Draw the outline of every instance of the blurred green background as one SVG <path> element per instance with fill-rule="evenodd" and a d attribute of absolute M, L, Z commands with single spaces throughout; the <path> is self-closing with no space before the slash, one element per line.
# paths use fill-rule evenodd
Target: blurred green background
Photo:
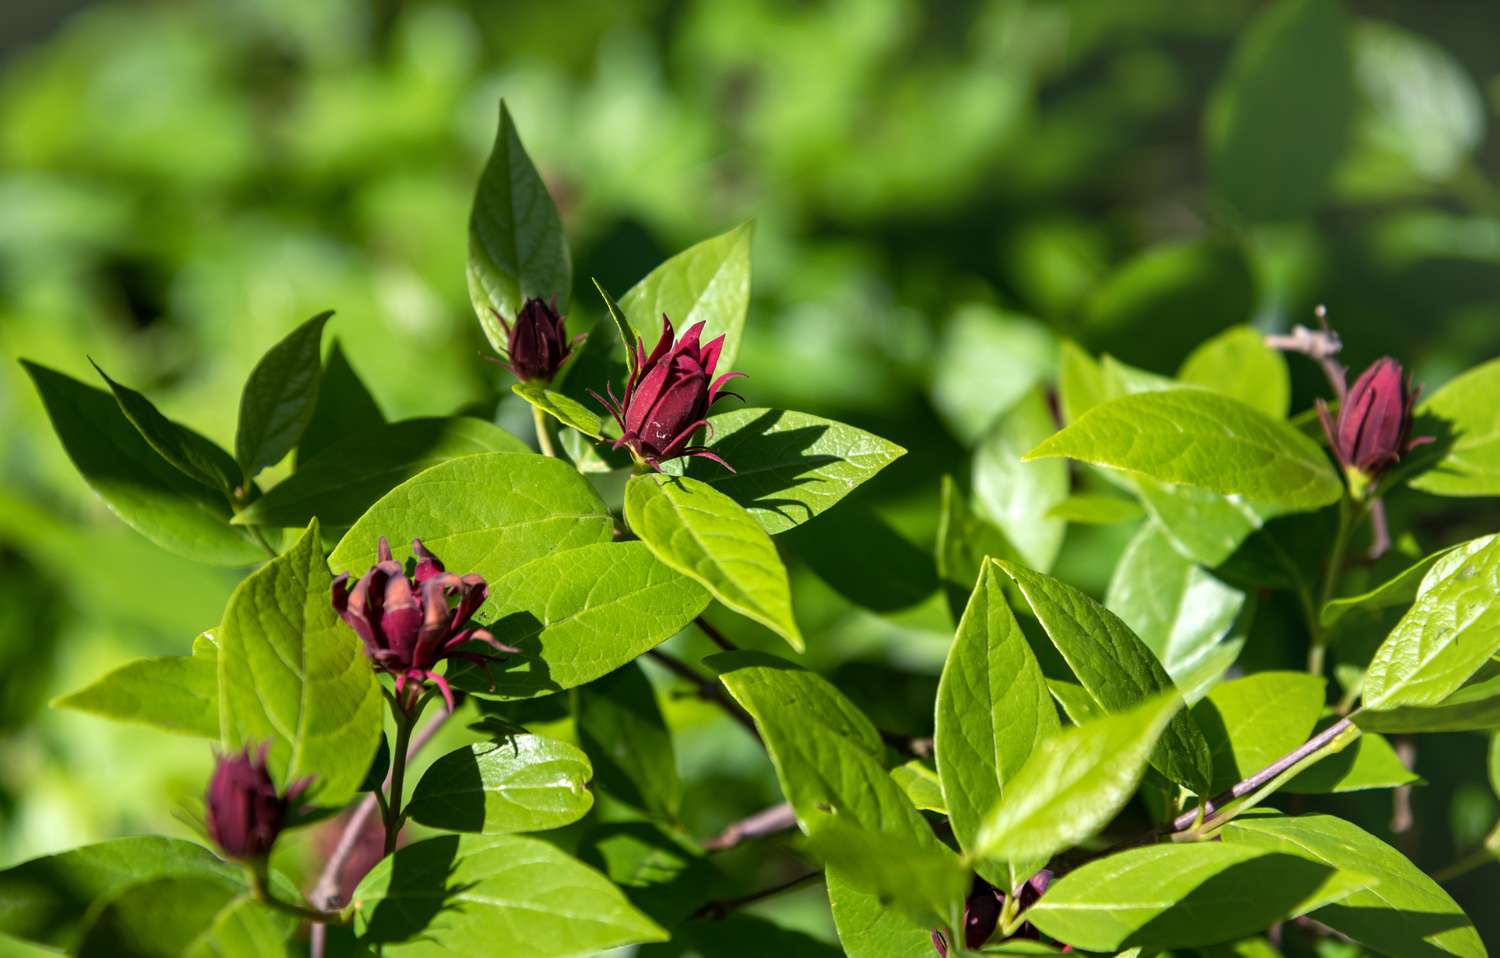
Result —
<path fill-rule="evenodd" d="M 1052 377 L 1059 337 L 1170 374 L 1196 342 L 1235 323 L 1284 330 L 1326 302 L 1355 368 L 1385 352 L 1404 360 L 1430 388 L 1500 351 L 1500 144 L 1490 133 L 1500 101 L 1500 11 L 1470 3 L 955 0 L 554 0 L 500 3 L 367 0 L 190 0 L 93 3 L 14 0 L 0 8 L 0 464 L 0 863 L 130 831 L 181 831 L 172 814 L 199 794 L 210 756 L 202 744 L 46 709 L 46 701 L 137 655 L 179 653 L 217 617 L 238 573 L 192 566 L 137 537 L 103 509 L 68 463 L 15 359 L 23 355 L 92 381 L 88 356 L 189 425 L 222 441 L 231 435 L 240 383 L 261 352 L 303 318 L 333 307 L 332 331 L 391 419 L 480 407 L 512 422 L 502 371 L 490 364 L 464 288 L 465 217 L 503 95 L 563 212 L 579 277 L 569 323 L 584 329 L 600 315 L 587 278 L 620 293 L 672 251 L 753 218 L 752 311 L 739 361 L 752 403 L 800 408 L 860 424 L 912 450 L 817 536 L 791 537 L 798 611 L 816 663 L 889 727 L 923 734 L 950 628 L 930 567 L 941 474 L 968 475 L 967 446 L 1029 386 Z M 1449 736 L 1418 754 L 1417 825 L 1400 843 L 1426 867 L 1440 867 L 1474 847 L 1500 810 L 1484 781 L 1482 736 Z M 759 754 L 698 702 L 673 706 L 690 791 L 688 829 L 701 836 L 777 798 Z M 825 553 L 839 522 L 859 524 L 874 508 L 910 552 L 910 578 L 860 590 L 859 555 Z M 1390 506 L 1425 546 L 1500 527 L 1494 503 L 1404 496 Z M 1058 572 L 1100 594 L 1130 529 L 1073 527 Z M 1495 933 L 1493 865 L 1453 885 L 1488 938 Z M 780 919 L 828 937 L 818 890 L 773 908 Z M 1390 794 L 1349 798 L 1339 810 L 1389 836 Z M 1313 364 L 1292 358 L 1297 409 L 1325 389 Z M 747 876 L 796 873 L 797 865 L 758 854 L 726 863 Z M 1254 667 L 1280 664 L 1273 638 Z"/>

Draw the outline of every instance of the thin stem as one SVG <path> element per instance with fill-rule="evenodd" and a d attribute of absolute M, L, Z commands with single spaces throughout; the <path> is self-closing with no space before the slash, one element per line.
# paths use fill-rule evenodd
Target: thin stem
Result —
<path fill-rule="evenodd" d="M 1364 513 L 1364 506 L 1345 498 L 1340 500 L 1336 530 L 1326 563 L 1317 601 L 1312 611 L 1307 669 L 1310 674 L 1322 676 L 1324 670 L 1326 639 L 1320 620 L 1322 611 L 1333 597 L 1344 566 L 1349 537 Z"/>
<path fill-rule="evenodd" d="M 738 722 L 759 740 L 759 733 L 751 717 L 726 695 L 718 684 L 702 676 L 686 663 L 659 649 L 653 649 L 645 653 L 654 661 L 695 686 L 699 698 L 716 703 L 732 718 Z"/>
<path fill-rule="evenodd" d="M 321 911 L 298 903 L 284 901 L 275 897 L 269 886 L 266 861 L 247 863 L 245 867 L 253 898 L 258 902 L 277 911 L 319 924 L 349 924 L 351 916 L 338 912 Z"/>
<path fill-rule="evenodd" d="M 385 833 L 384 854 L 388 856 L 394 853 L 402 821 L 401 810 L 405 771 L 411 734 L 417 715 L 426 701 L 420 698 L 410 715 L 400 711 L 396 711 L 396 736 L 392 754 L 392 762 L 389 793 L 385 805 Z"/>
<path fill-rule="evenodd" d="M 722 649 L 729 652 L 738 651 L 738 647 L 701 615 L 695 618 L 695 623 L 698 627 L 708 638 Z"/>
<path fill-rule="evenodd" d="M 557 453 L 548 426 L 548 416 L 540 408 L 533 406 L 532 410 L 536 436 L 540 452 L 544 455 L 551 458 L 557 458 Z"/>
<path fill-rule="evenodd" d="M 279 554 L 275 548 L 270 544 L 259 526 L 251 525 L 248 528 L 252 537 L 256 543 L 267 555 L 271 559 L 277 558 Z"/>
<path fill-rule="evenodd" d="M 731 849 L 746 840 L 768 836 L 790 830 L 796 826 L 796 816 L 790 803 L 782 803 L 763 810 L 730 825 L 718 834 L 701 842 L 703 850 L 716 852 Z"/>
<path fill-rule="evenodd" d="M 703 906 L 695 913 L 695 917 L 720 919 L 736 909 L 767 899 L 821 877 L 824 873 L 820 870 L 807 873 L 751 894 L 737 898 L 711 902 Z"/>
<path fill-rule="evenodd" d="M 1446 883 L 1454 880 L 1476 869 L 1499 860 L 1493 850 L 1486 844 L 1446 867 L 1432 874 L 1433 880 L 1439 883 Z"/>

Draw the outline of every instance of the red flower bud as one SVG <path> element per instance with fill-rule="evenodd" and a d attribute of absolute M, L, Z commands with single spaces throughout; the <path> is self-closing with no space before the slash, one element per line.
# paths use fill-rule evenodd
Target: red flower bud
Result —
<path fill-rule="evenodd" d="M 970 951 L 977 950 L 994 936 L 1007 895 L 975 875 L 964 909 L 963 924 L 965 948 Z M 1017 915 L 1034 904 L 1046 890 L 1052 877 L 1052 872 L 1044 868 L 1022 884 L 1017 894 L 1018 902 Z M 941 958 L 948 958 L 948 944 L 942 932 L 936 929 L 931 932 L 931 940 Z M 1029 922 L 1021 925 L 1012 936 L 1039 940 L 1040 935 Z"/>
<path fill-rule="evenodd" d="M 1413 389 L 1400 364 L 1390 357 L 1383 357 L 1364 371 L 1342 399 L 1336 420 L 1331 418 L 1326 404 L 1319 400 L 1317 406 L 1320 419 L 1334 454 L 1342 465 L 1370 477 L 1377 476 L 1394 464 L 1412 447 L 1430 439 L 1411 440 L 1412 414 L 1420 389 Z"/>
<path fill-rule="evenodd" d="M 417 559 L 412 577 L 408 579 L 401 564 L 394 561 L 388 541 L 383 536 L 379 543 L 379 561 L 349 589 L 349 573 L 340 574 L 332 584 L 332 605 L 341 617 L 359 635 L 377 669 L 395 675 L 397 700 L 407 701 L 407 687 L 418 688 L 430 681 L 437 686 L 451 711 L 456 703 L 446 679 L 432 671 L 445 658 L 469 661 L 487 666 L 492 658 L 459 649 L 470 641 L 485 642 L 500 652 L 516 652 L 470 621 L 487 597 L 487 583 L 477 574 L 458 575 L 446 572 L 441 561 L 414 538 L 411 548 Z"/>
<path fill-rule="evenodd" d="M 266 762 L 269 745 L 263 745 L 253 759 L 248 748 L 236 755 L 219 756 L 205 796 L 205 827 L 210 838 L 228 857 L 244 860 L 264 858 L 270 851 L 298 799 L 309 783 L 310 779 L 293 784 L 284 795 L 279 795 L 269 773 Z"/>
<path fill-rule="evenodd" d="M 734 470 L 706 447 L 687 445 L 696 431 L 706 425 L 706 414 L 721 394 L 723 383 L 745 374 L 731 371 L 714 378 L 715 369 L 723 344 L 722 336 L 704 345 L 699 342 L 704 323 L 695 324 L 674 342 L 674 331 L 669 319 L 663 314 L 663 334 L 649 356 L 638 336 L 634 351 L 636 369 L 627 382 L 623 400 L 617 400 L 610 389 L 608 399 L 594 395 L 612 414 L 621 428 L 622 437 L 614 443 L 614 448 L 628 447 L 636 458 L 658 468 L 661 462 L 683 456 L 702 456 Z"/>
<path fill-rule="evenodd" d="M 554 301 L 551 305 L 538 298 L 531 298 L 525 302 L 512 325 L 497 313 L 496 317 L 504 328 L 508 336 L 506 358 L 508 367 L 519 380 L 528 381 L 550 382 L 569 354 L 571 345 L 566 333 L 564 317 L 558 313 Z"/>

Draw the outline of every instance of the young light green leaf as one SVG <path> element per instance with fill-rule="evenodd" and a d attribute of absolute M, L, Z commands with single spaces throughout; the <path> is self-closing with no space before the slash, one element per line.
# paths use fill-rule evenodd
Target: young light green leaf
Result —
<path fill-rule="evenodd" d="M 420 472 L 382 497 L 351 527 L 329 557 L 333 569 L 360 574 L 376 561 L 378 540 L 383 534 L 398 545 L 419 538 L 454 571 L 479 573 L 491 583 L 491 596 L 501 597 L 494 584 L 507 572 L 544 555 L 610 540 L 614 525 L 604 505 L 587 481 L 565 462 L 533 454 L 489 453 L 449 460 Z"/>
<path fill-rule="evenodd" d="M 528 698 L 588 683 L 622 666 L 687 627 L 709 602 L 709 595 L 692 580 L 663 564 L 640 542 L 595 543 L 541 556 L 490 582 L 490 608 L 495 618 L 489 629 L 497 639 L 521 650 L 487 671 L 470 665 L 455 667 L 448 673 L 454 685 L 479 693 L 511 699 Z"/>
<path fill-rule="evenodd" d="M 1181 389 L 1125 395 L 1092 408 L 1076 422 L 1039 445 L 1025 459 L 1068 457 L 1170 483 L 1177 483 L 1293 509 L 1314 509 L 1338 500 L 1343 488 L 1319 445 L 1299 431 L 1233 399 L 1202 389 Z"/>
<path fill-rule="evenodd" d="M 1013 563 L 1001 561 L 996 565 L 1015 582 L 1040 624 L 1096 705 L 1107 713 L 1131 708 L 1163 692 L 1177 693 L 1170 676 L 1148 648 L 1118 617 L 1078 590 L 1059 581 Z M 1151 763 L 1166 776 L 1200 794 L 1208 793 L 1212 775 L 1212 762 L 1207 743 L 1190 714 L 1184 713 L 1172 718 Z"/>
<path fill-rule="evenodd" d="M 1465 545 L 1461 544 L 1439 550 L 1417 561 L 1386 581 L 1361 593 L 1332 600 L 1324 606 L 1320 615 L 1321 625 L 1330 628 L 1350 612 L 1355 610 L 1374 611 L 1408 604 L 1414 600 L 1427 573 L 1436 562 L 1456 549 L 1462 549 Z"/>
<path fill-rule="evenodd" d="M 21 363 L 34 383 L 53 426 L 67 454 L 90 487 L 120 519 L 160 547 L 199 562 L 223 566 L 247 566 L 265 557 L 244 531 L 230 527 L 231 510 L 224 496 L 187 477 L 160 456 L 141 436 L 110 394 L 46 367 L 25 361 Z"/>
<path fill-rule="evenodd" d="M 470 298 L 482 329 L 492 346 L 503 355 L 509 343 L 500 318 L 513 322 L 527 298 L 557 299 L 560 309 L 566 309 L 572 284 L 571 260 L 559 215 L 544 182 L 524 149 L 504 101 L 500 102 L 497 135 L 478 183 L 470 215 L 467 276 Z"/>
<path fill-rule="evenodd" d="M 1261 770 L 1303 743 L 1310 736 L 1325 703 L 1324 679 L 1300 672 L 1263 672 L 1219 684 L 1209 691 L 1206 698 L 1191 709 L 1211 746 L 1214 763 L 1213 792 L 1217 793 Z"/>
<path fill-rule="evenodd" d="M 1058 386 L 1059 402 L 1065 424 L 1073 424 L 1084 412 L 1114 396 L 1100 363 L 1087 352 L 1071 340 L 1065 340 L 1059 346 Z"/>
<path fill-rule="evenodd" d="M 1178 552 L 1158 525 L 1148 522 L 1130 542 L 1115 569 L 1104 601 L 1140 638 L 1157 657 L 1173 680 L 1179 683 L 1198 668 L 1231 631 L 1243 607 L 1246 595 L 1218 580 Z"/>
<path fill-rule="evenodd" d="M 1368 669 L 1364 689 L 1364 706 L 1378 712 L 1400 706 L 1433 706 L 1450 696 L 1500 648 L 1500 536 L 1492 535 L 1469 541 L 1438 560 L 1423 578 L 1414 603 L 1377 650 Z"/>
<path fill-rule="evenodd" d="M 512 391 L 531 405 L 547 414 L 564 426 L 574 429 L 595 440 L 602 439 L 602 424 L 600 416 L 570 397 L 546 388 L 544 384 L 535 382 L 521 382 L 512 385 Z"/>
<path fill-rule="evenodd" d="M 435 837 L 409 845 L 377 864 L 353 894 L 354 927 L 361 941 L 389 956 L 432 955 L 437 950 L 466 954 L 480 941 L 488 952 L 554 958 L 591 954 L 630 944 L 667 939 L 667 932 L 637 910 L 608 879 L 545 841 L 517 835 Z"/>
<path fill-rule="evenodd" d="M 1483 731 L 1500 728 L 1500 675 L 1462 688 L 1440 702 L 1430 706 L 1397 707 L 1389 710 L 1377 711 L 1360 710 L 1354 717 L 1357 724 L 1368 730 L 1392 733 L 1474 731 Z"/>
<path fill-rule="evenodd" d="M 208 879 L 201 877 L 165 876 L 132 885 L 91 914 L 75 954 L 83 958 L 118 958 L 123 954 L 138 958 L 255 958 L 289 954 L 288 943 L 295 928 L 295 919 L 257 903 L 242 880 Z"/>
<path fill-rule="evenodd" d="M 934 736 L 935 758 L 952 827 L 961 849 L 974 854 L 979 848 L 979 833 L 987 815 L 1007 793 L 1012 782 L 1039 744 L 1057 733 L 1061 724 L 1040 668 L 1005 598 L 1003 577 L 993 563 L 985 563 L 958 627 L 938 685 Z M 1018 862 L 1011 875 L 991 868 L 991 882 L 1002 888 L 1013 887 L 1046 862 Z"/>
<path fill-rule="evenodd" d="M 1273 419 L 1280 420 L 1287 416 L 1291 394 L 1290 379 L 1284 357 L 1265 343 L 1264 334 L 1250 326 L 1235 326 L 1202 343 L 1189 355 L 1179 370 L 1177 379 L 1185 385 L 1197 386 L 1227 395 L 1257 409 Z"/>
<path fill-rule="evenodd" d="M 74 709 L 118 721 L 141 724 L 176 733 L 216 739 L 220 732 L 216 658 L 213 643 L 195 644 L 193 655 L 140 659 L 118 668 L 78 691 L 56 699 L 52 707 Z"/>
<path fill-rule="evenodd" d="M 906 452 L 901 447 L 855 427 L 799 412 L 760 408 L 746 408 L 711 416 L 708 421 L 713 450 L 735 468 L 733 474 L 715 463 L 695 459 L 688 467 L 687 474 L 704 482 L 738 502 L 772 535 L 791 529 L 826 511 Z"/>
<path fill-rule="evenodd" d="M 1035 390 L 1025 395 L 983 438 L 973 458 L 973 488 L 976 507 L 996 524 L 1027 564 L 1041 571 L 1049 570 L 1061 548 L 1066 522 L 1048 516 L 1049 509 L 1068 498 L 1069 480 L 1066 463 L 1059 461 L 1024 461 L 1027 452 L 1054 432 L 1053 416 L 1042 392 Z"/>
<path fill-rule="evenodd" d="M 632 806 L 661 821 L 674 822 L 682 799 L 682 783 L 678 776 L 671 733 L 661 713 L 653 687 L 638 664 L 631 663 L 591 683 L 577 693 L 574 711 L 580 745 L 593 757 L 598 786 L 611 797 Z"/>
<path fill-rule="evenodd" d="M 961 617 L 968 600 L 975 577 L 983 568 L 987 557 L 995 557 L 1018 561 L 1019 555 L 1000 530 L 987 520 L 973 512 L 952 477 L 945 475 L 942 480 L 940 516 L 936 547 L 936 566 L 954 623 Z"/>
<path fill-rule="evenodd" d="M 918 760 L 914 759 L 889 771 L 892 779 L 900 786 L 914 806 L 920 810 L 936 812 L 947 816 L 948 810 L 942 793 L 938 774 Z"/>
<path fill-rule="evenodd" d="M 622 297 L 619 305 L 634 330 L 650 345 L 660 334 L 662 315 L 669 317 L 679 335 L 698 322 L 706 323 L 701 340 L 706 343 L 722 334 L 725 338 L 717 369 L 722 372 L 730 370 L 736 356 L 748 308 L 750 283 L 750 243 L 753 224 L 747 222 L 725 233 L 699 243 L 663 262 Z"/>
<path fill-rule="evenodd" d="M 1169 843 L 1129 849 L 1089 863 L 1052 883 L 1043 897 L 1026 912 L 1029 920 L 1045 933 L 1083 950 L 1111 952 L 1128 947 L 1193 948 L 1242 938 L 1325 903 L 1355 894 L 1365 881 L 1296 855 L 1215 842 Z"/>
<path fill-rule="evenodd" d="M 1113 818 L 1133 794 L 1144 773 L 1156 741 L 1182 703 L 1176 693 L 1162 694 L 1132 709 L 1111 714 L 1041 740 L 1006 787 L 1000 801 L 986 815 L 970 851 L 976 858 L 1013 863 L 1045 861 L 1056 853 L 1089 838 Z"/>
<path fill-rule="evenodd" d="M 456 417 L 414 419 L 353 431 L 303 463 L 294 474 L 268 491 L 235 517 L 235 523 L 281 527 L 302 527 L 314 516 L 327 526 L 341 528 L 351 526 L 368 508 L 390 490 L 428 468 L 451 459 L 488 452 L 528 453 L 526 445 L 502 428 L 479 419 Z"/>
<path fill-rule="evenodd" d="M 1368 876 L 1367 886 L 1344 899 L 1311 912 L 1310 917 L 1382 953 L 1398 958 L 1427 958 L 1443 954 L 1481 958 L 1487 953 L 1474 927 L 1457 903 L 1420 869 L 1393 848 L 1349 822 L 1327 815 L 1282 816 L 1269 813 L 1238 817 L 1223 828 L 1224 842 L 1297 855 L 1347 872 Z"/>
<path fill-rule="evenodd" d="M 582 818 L 593 805 L 593 796 L 587 787 L 593 771 L 587 755 L 571 744 L 537 735 L 517 734 L 501 741 L 477 743 L 448 753 L 435 760 L 418 783 L 405 810 L 417 822 L 443 830 L 497 834 L 538 831 L 562 827 Z"/>
<path fill-rule="evenodd" d="M 1280 790 L 1292 794 L 1331 794 L 1373 789 L 1382 789 L 1420 782 L 1420 778 L 1407 769 L 1394 749 L 1384 737 L 1366 731 L 1355 741 L 1336 754 L 1323 758 L 1282 786 Z M 1319 730 L 1329 725 L 1331 718 L 1319 723 Z"/>
<path fill-rule="evenodd" d="M 1038 384 L 1050 376 L 1057 363 L 1057 342 L 1050 328 L 1036 320 L 980 303 L 961 304 L 942 326 L 942 337 L 930 367 L 934 370 L 930 390 L 933 406 L 950 430 L 964 445 L 972 445 L 988 432 L 996 421 Z"/>
<path fill-rule="evenodd" d="M 331 576 L 323 560 L 316 519 L 292 547 L 244 580 L 230 597 L 219 632 L 218 674 L 221 741 L 228 751 L 270 743 L 270 765 L 282 786 L 312 776 L 311 796 L 321 804 L 338 806 L 358 789 L 379 744 L 384 706 L 382 694 L 359 637 L 339 620 L 330 603 Z"/>
<path fill-rule="evenodd" d="M 1119 496 L 1100 494 L 1079 494 L 1070 496 L 1048 509 L 1046 515 L 1051 518 L 1082 524 L 1097 525 L 1109 525 L 1133 521 L 1142 517 L 1144 511 L 1136 502 Z"/>
<path fill-rule="evenodd" d="M 233 458 L 215 443 L 167 418 L 146 396 L 111 379 L 98 364 L 91 361 L 95 369 L 108 385 L 124 415 L 154 450 L 180 471 L 222 494 L 229 495 L 239 482 L 238 468 Z"/>
<path fill-rule="evenodd" d="M 299 326 L 268 350 L 251 371 L 241 394 L 235 445 L 235 458 L 247 483 L 264 468 L 275 464 L 296 446 L 312 418 L 316 407 L 321 373 L 321 340 L 323 328 L 333 312 L 327 310 Z"/>
<path fill-rule="evenodd" d="M 1500 359 L 1494 359 L 1470 370 L 1450 381 L 1419 407 L 1418 416 L 1438 420 L 1452 440 L 1439 442 L 1440 459 L 1430 468 L 1413 477 L 1409 483 L 1412 487 L 1437 495 L 1460 497 L 1500 496 Z"/>
<path fill-rule="evenodd" d="M 787 571 L 767 533 L 745 509 L 723 493 L 696 479 L 641 474 L 630 479 L 625 495 L 625 515 L 631 529 L 663 563 L 697 581 L 720 603 L 778 633 L 797 651 L 803 650 L 803 639 L 792 615 Z"/>
<path fill-rule="evenodd" d="M 1145 476 L 1137 475 L 1130 480 L 1144 508 L 1179 552 L 1208 567 L 1216 567 L 1233 555 L 1243 542 L 1269 519 L 1283 510 L 1191 486 L 1158 482 Z"/>

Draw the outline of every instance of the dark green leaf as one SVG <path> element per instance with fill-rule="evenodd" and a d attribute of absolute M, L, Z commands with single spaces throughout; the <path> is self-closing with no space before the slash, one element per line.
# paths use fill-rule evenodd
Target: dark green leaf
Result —
<path fill-rule="evenodd" d="M 631 663 L 595 681 L 579 691 L 575 712 L 580 745 L 593 758 L 598 785 L 609 795 L 663 821 L 674 821 L 682 798 L 682 784 L 678 776 L 671 734 L 658 706 L 655 692 L 639 665 Z"/>
<path fill-rule="evenodd" d="M 89 924 L 75 953 L 82 958 L 254 958 L 289 954 L 288 941 L 295 927 L 295 920 L 255 902 L 242 882 L 181 876 L 157 877 L 129 887 L 90 916 Z"/>
<path fill-rule="evenodd" d="M 705 343 L 723 334 L 725 338 L 716 373 L 729 372 L 738 351 L 749 300 L 751 223 L 745 223 L 723 234 L 698 243 L 662 263 L 622 297 L 619 304 L 633 329 L 651 346 L 660 335 L 662 315 L 669 317 L 679 335 L 698 322 L 706 323 L 700 340 Z"/>
<path fill-rule="evenodd" d="M 405 810 L 413 820 L 444 830 L 501 834 L 549 830 L 580 820 L 593 805 L 593 796 L 587 785 L 593 773 L 588 757 L 577 748 L 562 741 L 529 734 L 517 734 L 500 741 L 474 744 L 445 754 L 434 761 L 418 783 Z"/>
<path fill-rule="evenodd" d="M 321 375 L 317 402 L 312 416 L 297 446 L 295 460 L 298 467 L 352 432 L 365 432 L 384 425 L 387 421 L 378 403 L 347 358 L 340 342 L 336 339 L 331 342 Z"/>
<path fill-rule="evenodd" d="M 235 457 L 247 483 L 264 468 L 275 464 L 296 446 L 313 417 L 318 397 L 321 368 L 321 338 L 324 325 L 332 315 L 330 311 L 319 314 L 298 327 L 269 349 L 250 372 L 241 396 L 235 446 Z"/>
<path fill-rule="evenodd" d="M 93 363 L 95 369 L 110 388 L 123 414 L 152 448 L 164 459 L 182 472 L 223 495 L 231 494 L 239 482 L 238 469 L 233 458 L 216 444 L 193 431 L 174 422 L 161 413 L 146 396 L 111 379 L 97 363 Z"/>
<path fill-rule="evenodd" d="M 673 929 L 674 941 L 679 931 L 675 927 L 727 887 L 730 883 L 688 839 L 643 822 L 625 822 L 602 825 L 585 833 L 579 844 L 578 855 L 581 860 L 601 871 L 620 888 L 636 907 L 664 927 Z M 637 954 L 651 954 L 651 949 L 643 949 Z"/>
<path fill-rule="evenodd" d="M 637 336 L 620 306 L 598 280 L 594 279 L 593 284 L 603 300 L 608 314 L 618 336 L 618 342 L 624 353 L 628 370 L 633 377 L 637 371 L 639 358 L 636 351 Z M 595 331 L 590 333 L 589 341 L 603 360 L 616 351 L 607 345 L 608 341 L 601 330 L 596 326 Z"/>

